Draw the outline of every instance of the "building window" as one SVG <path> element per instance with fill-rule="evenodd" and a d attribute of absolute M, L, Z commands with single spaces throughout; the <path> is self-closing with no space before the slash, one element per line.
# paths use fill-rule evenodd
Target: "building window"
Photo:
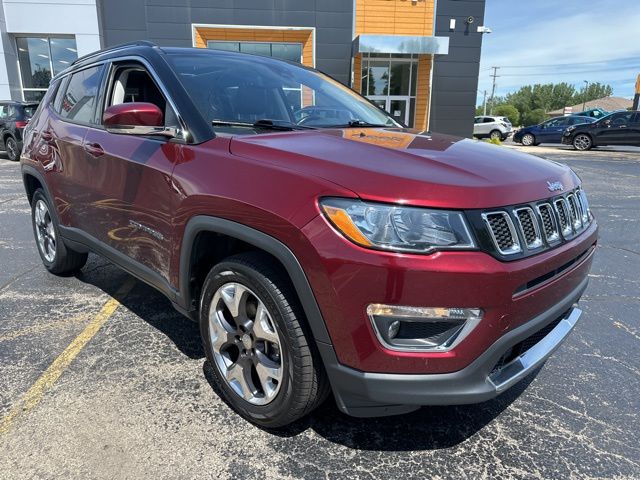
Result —
<path fill-rule="evenodd" d="M 415 114 L 417 72 L 417 58 L 410 54 L 364 54 L 362 61 L 361 93 L 388 112 L 396 119 L 411 127 L 414 123 Z"/>
<path fill-rule="evenodd" d="M 289 43 L 249 42 L 244 42 L 222 41 L 211 40 L 207 42 L 207 48 L 219 50 L 247 53 L 298 62 L 302 63 L 302 44 L 296 43 Z"/>
<path fill-rule="evenodd" d="M 16 41 L 20 74 L 21 78 L 23 99 L 27 101 L 38 101 L 42 99 L 49 85 L 51 78 L 65 69 L 78 57 L 75 38 L 49 37 L 17 37 Z"/>

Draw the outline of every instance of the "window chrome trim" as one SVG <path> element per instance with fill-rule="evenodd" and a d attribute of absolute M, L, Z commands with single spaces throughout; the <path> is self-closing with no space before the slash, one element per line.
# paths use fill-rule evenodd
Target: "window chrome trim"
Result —
<path fill-rule="evenodd" d="M 530 250 L 534 250 L 539 248 L 543 246 L 542 237 L 540 231 L 538 220 L 532 209 L 529 207 L 521 207 L 513 210 L 521 232 L 523 237 L 522 237 L 526 246 Z M 520 219 L 519 212 L 527 212 L 533 224 L 534 231 L 536 238 L 531 244 L 527 243 L 526 234 L 525 236 L 524 227 Z"/>
<path fill-rule="evenodd" d="M 581 212 L 575 197 L 573 193 L 569 193 L 566 197 L 566 200 L 569 207 L 569 211 L 571 215 L 571 224 L 573 228 L 574 232 L 580 231 L 583 227 L 581 218 L 582 216 Z"/>
<path fill-rule="evenodd" d="M 482 217 L 487 226 L 495 246 L 499 253 L 503 255 L 510 255 L 522 252 L 522 249 L 519 238 L 509 214 L 505 211 L 492 211 L 490 212 L 482 213 Z M 512 246 L 505 250 L 500 247 L 497 240 L 490 223 L 488 217 L 493 215 L 500 215 L 505 218 L 513 240 Z"/>

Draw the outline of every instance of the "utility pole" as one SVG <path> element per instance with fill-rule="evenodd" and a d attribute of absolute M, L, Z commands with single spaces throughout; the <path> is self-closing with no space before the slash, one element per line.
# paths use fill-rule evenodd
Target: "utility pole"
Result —
<path fill-rule="evenodd" d="M 494 66 L 490 68 L 494 69 L 493 70 L 493 74 L 489 76 L 493 77 L 493 80 L 492 91 L 490 99 L 490 114 L 492 114 L 493 110 L 494 103 L 494 99 L 496 87 L 496 78 L 498 77 L 497 72 L 497 70 L 501 67 Z"/>
<path fill-rule="evenodd" d="M 483 115 L 486 116 L 487 114 L 487 101 L 486 103 L 487 97 L 487 91 L 486 88 L 483 92 Z"/>
<path fill-rule="evenodd" d="M 589 83 L 586 79 L 585 81 L 584 79 L 585 87 L 583 98 L 583 106 L 582 111 L 585 111 L 585 107 L 587 94 L 588 90 Z"/>

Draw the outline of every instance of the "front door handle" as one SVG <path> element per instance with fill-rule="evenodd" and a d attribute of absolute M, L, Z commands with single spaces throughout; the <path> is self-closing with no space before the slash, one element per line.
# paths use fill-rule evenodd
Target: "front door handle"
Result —
<path fill-rule="evenodd" d="M 88 144 L 84 144 L 84 150 L 90 155 L 94 157 L 99 157 L 105 154 L 104 150 L 100 144 L 96 143 L 86 143 Z"/>

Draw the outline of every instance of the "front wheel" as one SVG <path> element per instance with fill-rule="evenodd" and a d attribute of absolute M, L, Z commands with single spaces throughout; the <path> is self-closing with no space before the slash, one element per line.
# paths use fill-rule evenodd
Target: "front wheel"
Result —
<path fill-rule="evenodd" d="M 245 418 L 264 427 L 277 428 L 291 423 L 309 413 L 327 397 L 329 385 L 317 351 L 306 325 L 303 313 L 294 290 L 282 269 L 268 256 L 254 252 L 231 257 L 212 268 L 203 285 L 200 306 L 200 327 L 207 359 L 213 367 L 215 384 L 231 406 Z"/>
<path fill-rule="evenodd" d="M 20 157 L 20 150 L 16 141 L 13 137 L 8 137 L 5 142 L 6 152 L 8 159 L 12 161 L 18 161 Z"/>
<path fill-rule="evenodd" d="M 584 151 L 588 150 L 592 148 L 592 141 L 590 135 L 583 134 L 579 134 L 574 137 L 573 141 L 573 145 L 575 149 L 580 151 Z"/>
<path fill-rule="evenodd" d="M 48 199 L 42 189 L 37 189 L 34 194 L 32 200 L 32 224 L 39 254 L 46 269 L 52 273 L 58 275 L 63 275 L 73 273 L 80 269 L 85 265 L 88 255 L 84 253 L 77 252 L 67 247 L 60 237 L 59 230 L 56 218 L 52 213 L 52 208 Z"/>
<path fill-rule="evenodd" d="M 531 146 L 535 144 L 535 138 L 532 134 L 526 133 L 522 138 L 522 144 L 525 146 Z"/>

